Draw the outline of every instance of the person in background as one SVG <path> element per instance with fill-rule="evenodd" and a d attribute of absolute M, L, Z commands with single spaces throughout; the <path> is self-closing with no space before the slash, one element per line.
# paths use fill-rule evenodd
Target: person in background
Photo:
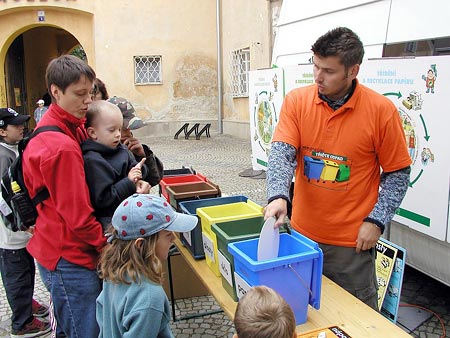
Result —
<path fill-rule="evenodd" d="M 123 118 L 120 109 L 115 105 L 106 101 L 100 100 L 90 104 L 87 112 L 85 125 L 89 138 L 81 144 L 83 155 L 86 178 L 92 204 L 97 218 L 102 225 L 105 232 L 108 228 L 114 211 L 124 199 L 135 193 L 150 193 L 150 184 L 142 180 L 142 176 L 146 176 L 148 170 L 145 164 L 145 157 L 139 164 L 126 146 L 120 143 L 121 131 L 123 124 Z"/>
<path fill-rule="evenodd" d="M 121 133 L 121 143 L 128 147 L 128 148 L 134 155 L 137 161 L 139 162 L 144 158 L 146 158 L 145 164 L 146 164 L 149 170 L 148 175 L 144 177 L 145 181 L 149 182 L 151 186 L 157 185 L 163 177 L 163 165 L 159 158 L 155 156 L 151 149 L 146 145 L 141 143 L 138 139 L 133 136 L 132 130 L 136 130 L 146 125 L 137 115 L 134 108 L 128 100 L 117 96 L 112 96 L 108 101 L 118 106 L 122 113 L 123 117 L 123 127 Z"/>
<path fill-rule="evenodd" d="M 34 114 L 34 118 L 36 122 L 36 126 L 48 108 L 45 106 L 44 105 L 45 103 L 43 99 L 40 99 L 35 103 L 39 106 L 35 109 Z"/>
<path fill-rule="evenodd" d="M 270 288 L 265 286 L 257 286 L 252 288 L 239 300 L 234 317 L 234 324 L 236 332 L 232 338 L 296 338 L 296 324 L 294 315 L 292 309 L 281 296 L 277 292 Z"/>
<path fill-rule="evenodd" d="M 390 100 L 359 83 L 357 77 L 364 54 L 363 44 L 354 32 L 342 26 L 327 32 L 312 45 L 314 85 L 292 90 L 285 98 L 280 113 L 280 119 L 274 134 L 268 161 L 267 182 L 268 204 L 265 209 L 265 218 L 276 216 L 276 227 L 284 222 L 288 207 L 292 205 L 291 225 L 297 231 L 319 243 L 324 255 L 323 274 L 373 308 L 377 309 L 377 286 L 375 270 L 375 245 L 399 206 L 408 188 L 411 160 L 406 146 L 405 137 L 397 108 Z M 289 189 L 295 169 L 295 184 L 293 200 L 289 200 Z"/>
<path fill-rule="evenodd" d="M 94 82 L 93 96 L 92 99 L 93 101 L 102 100 L 107 100 L 110 98 L 109 97 L 105 84 L 101 79 L 97 78 L 96 78 Z"/>
<path fill-rule="evenodd" d="M 99 338 L 133 337 L 160 338 L 174 338 L 170 328 L 170 308 L 168 300 L 162 285 L 162 262 L 167 260 L 169 250 L 174 240 L 174 232 L 188 232 L 195 228 L 198 220 L 195 216 L 175 212 L 165 199 L 155 195 L 145 194 L 134 194 L 123 201 L 115 211 L 112 220 L 113 231 L 108 240 L 109 243 L 102 252 L 99 264 L 99 272 L 103 280 L 103 289 L 97 300 L 97 311 L 96 316 L 100 329 Z"/>
<path fill-rule="evenodd" d="M 57 336 L 92 338 L 98 337 L 99 328 L 95 319 L 96 299 L 101 290 L 101 282 L 96 270 L 100 251 L 106 243 L 101 224 L 96 220 L 90 199 L 84 171 L 84 166 L 80 143 L 88 137 L 84 127 L 85 117 L 92 95 L 93 82 L 96 76 L 94 70 L 82 60 L 72 55 L 62 55 L 50 61 L 46 71 L 46 81 L 48 90 L 52 97 L 52 103 L 40 122 L 39 126 L 51 125 L 58 126 L 63 132 L 49 131 L 35 136 L 28 144 L 23 155 L 23 172 L 25 184 L 32 198 L 43 189 L 48 189 L 49 197 L 37 206 L 37 217 L 34 234 L 28 243 L 27 248 L 36 261 L 43 282 L 50 293 L 53 302 L 57 326 Z"/>
<path fill-rule="evenodd" d="M 25 232 L 21 231 L 13 232 L 7 224 L 11 221 L 5 216 L 7 206 L 0 193 L 1 216 L 0 221 L 0 270 L 3 284 L 11 311 L 11 337 L 35 337 L 40 336 L 50 331 L 49 324 L 38 319 L 47 316 L 49 312 L 47 307 L 38 303 L 33 297 L 35 282 L 35 264 L 33 258 L 25 248 L 32 235 L 32 230 Z M 24 138 L 24 124 L 31 118 L 27 115 L 20 115 L 11 108 L 0 108 L 0 178 L 4 175 L 18 154 L 18 142 Z"/>

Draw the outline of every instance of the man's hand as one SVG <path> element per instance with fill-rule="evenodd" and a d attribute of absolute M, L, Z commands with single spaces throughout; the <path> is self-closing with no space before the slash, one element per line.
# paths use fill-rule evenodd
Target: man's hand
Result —
<path fill-rule="evenodd" d="M 135 183 L 139 180 L 142 179 L 142 172 L 141 170 L 142 166 L 145 162 L 146 158 L 144 158 L 132 168 L 130 170 L 128 174 L 128 178 L 133 182 Z"/>
<path fill-rule="evenodd" d="M 381 231 L 379 227 L 372 223 L 368 222 L 363 222 L 360 227 L 358 235 L 356 242 L 356 252 L 364 251 L 374 248 L 378 240 L 381 235 Z"/>
<path fill-rule="evenodd" d="M 151 185 L 147 182 L 143 180 L 138 180 L 136 183 L 136 192 L 139 194 L 148 194 L 150 193 Z"/>
<path fill-rule="evenodd" d="M 285 221 L 285 219 L 287 215 L 287 201 L 281 198 L 279 198 L 274 200 L 267 205 L 264 210 L 264 219 L 267 219 L 273 216 L 276 218 L 275 227 L 280 227 Z"/>
<path fill-rule="evenodd" d="M 123 144 L 128 147 L 128 148 L 134 155 L 141 156 L 145 156 L 144 148 L 138 139 L 132 136 L 129 137 L 121 140 L 122 144 Z"/>

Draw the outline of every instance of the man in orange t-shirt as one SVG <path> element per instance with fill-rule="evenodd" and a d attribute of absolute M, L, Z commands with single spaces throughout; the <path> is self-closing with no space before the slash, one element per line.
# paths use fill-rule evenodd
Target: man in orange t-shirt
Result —
<path fill-rule="evenodd" d="M 318 242 L 324 253 L 323 273 L 338 284 L 370 306 L 377 310 L 377 288 L 375 270 L 375 244 L 399 206 L 408 188 L 411 159 L 408 152 L 398 111 L 391 101 L 372 90 L 360 84 L 356 78 L 364 55 L 364 47 L 356 34 L 347 28 L 340 27 L 330 31 L 318 39 L 312 47 L 315 85 L 293 90 L 285 97 L 269 155 L 267 176 L 268 204 L 265 210 L 265 218 L 273 216 L 277 218 L 276 225 L 281 225 L 286 217 L 288 207 L 292 207 L 291 225 L 296 230 Z M 289 196 L 289 189 L 295 168 L 294 196 L 291 204 Z"/>

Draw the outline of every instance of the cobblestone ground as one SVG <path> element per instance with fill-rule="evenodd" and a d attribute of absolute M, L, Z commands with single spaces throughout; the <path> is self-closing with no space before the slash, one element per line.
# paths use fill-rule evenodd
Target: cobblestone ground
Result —
<path fill-rule="evenodd" d="M 220 186 L 223 195 L 244 195 L 261 204 L 265 205 L 265 180 L 240 177 L 239 173 L 251 168 L 251 150 L 250 141 L 237 139 L 226 136 L 213 134 L 211 138 L 193 139 L 188 140 L 182 139 L 175 140 L 170 137 L 143 138 L 142 141 L 150 146 L 156 155 L 162 159 L 166 169 L 177 169 L 184 165 L 192 167 Z M 402 294 L 402 303 L 418 305 L 435 312 L 441 319 L 447 332 L 445 337 L 450 338 L 450 288 L 434 280 L 411 268 L 407 268 L 405 272 Z M 200 337 L 207 338 L 231 338 L 233 331 L 233 326 L 229 319 L 222 313 L 201 317 L 174 321 L 171 325 L 176 338 Z M 176 305 L 176 317 L 180 318 L 189 314 L 221 309 L 211 296 L 203 296 L 177 300 Z M 433 316 L 410 333 L 413 337 L 428 338 L 441 338 L 443 331 L 437 316 Z M 10 311 L 4 291 L 3 286 L 0 286 L 0 338 L 10 337 Z M 36 299 L 48 305 L 48 294 L 37 275 L 36 282 L 35 295 Z M 156 186 L 151 192 L 157 193 Z"/>

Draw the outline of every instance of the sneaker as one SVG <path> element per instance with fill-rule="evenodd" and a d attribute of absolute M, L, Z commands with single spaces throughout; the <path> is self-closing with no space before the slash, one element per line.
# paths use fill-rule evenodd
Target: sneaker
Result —
<path fill-rule="evenodd" d="M 11 338 L 26 338 L 39 337 L 49 332 L 50 332 L 51 328 L 50 329 L 50 324 L 48 323 L 43 322 L 33 317 L 32 321 L 25 325 L 25 327 L 20 330 L 16 330 L 12 329 L 11 334 Z"/>
<path fill-rule="evenodd" d="M 32 312 L 33 316 L 41 318 L 42 317 L 44 317 L 48 316 L 49 312 L 48 307 L 42 305 L 36 301 L 37 300 L 32 299 Z"/>

